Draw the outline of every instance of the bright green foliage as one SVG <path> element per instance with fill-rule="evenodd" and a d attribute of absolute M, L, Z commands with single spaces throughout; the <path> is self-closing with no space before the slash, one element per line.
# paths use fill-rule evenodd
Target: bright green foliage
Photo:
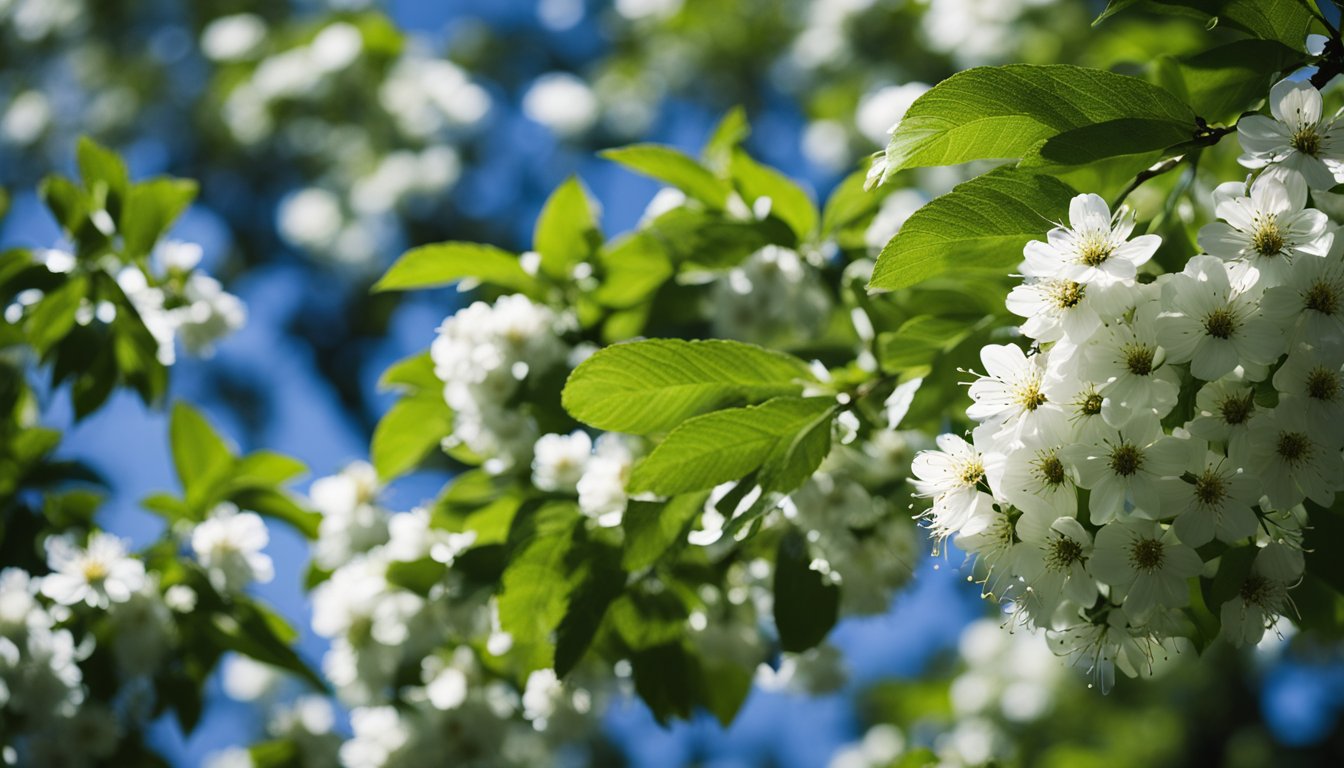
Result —
<path fill-rule="evenodd" d="M 539 287 L 537 280 L 523 269 L 516 255 L 490 245 L 471 243 L 452 242 L 429 245 L 413 249 L 402 256 L 374 286 L 375 291 L 408 290 L 438 287 L 468 278 L 508 291 L 534 295 Z"/>
<path fill-rule="evenodd" d="M 379 383 L 385 389 L 398 389 L 406 393 L 383 417 L 375 430 L 370 448 L 371 460 L 380 477 L 387 479 L 395 478 L 415 468 L 438 447 L 442 438 L 451 429 L 452 413 L 443 399 L 442 384 L 433 374 L 433 364 L 426 352 L 400 362 L 386 372 Z"/>
<path fill-rule="evenodd" d="M 886 152 L 886 174 L 908 168 L 947 165 L 982 159 L 1023 159 L 1026 166 L 1078 165 L 1114 156 L 1140 154 L 1164 149 L 1193 137 L 1196 129 L 1194 112 L 1170 93 L 1139 78 L 1068 65 L 1011 65 L 976 68 L 954 75 L 916 100 L 900 123 Z"/>
<path fill-rule="evenodd" d="M 1004 168 L 968 181 L 917 211 L 883 250 L 878 259 L 870 285 L 876 289 L 895 289 L 908 287 L 933 277 L 959 272 L 968 268 L 991 268 L 1001 272 L 1020 261 L 1021 248 L 1026 242 L 1039 237 L 1042 229 L 1066 218 L 1069 201 L 1075 193 L 1069 186 L 1053 178 L 1009 168 Z"/>
<path fill-rule="evenodd" d="M 577 178 L 572 178 L 556 190 L 543 207 L 536 226 L 533 248 L 541 255 L 540 270 L 552 279 L 566 279 L 575 266 L 590 259 L 603 239 L 596 220 L 596 213 L 587 193 Z"/>
<path fill-rule="evenodd" d="M 607 150 L 601 153 L 603 157 L 613 160 L 637 172 L 666 183 L 684 192 L 689 196 L 714 209 L 720 209 L 724 206 L 727 195 L 727 188 L 719 178 L 692 158 L 672 148 L 653 144 L 641 144 Z"/>
<path fill-rule="evenodd" d="M 728 405 L 760 402 L 772 397 L 798 394 L 811 377 L 805 363 L 793 357 L 743 343 L 723 340 L 701 341 L 651 340 L 613 346 L 595 353 L 571 374 L 565 388 L 563 403 L 573 417 L 596 428 L 643 435 L 667 430 L 693 416 Z"/>
<path fill-rule="evenodd" d="M 741 478 L 758 469 L 762 471 L 761 483 L 768 490 L 789 491 L 801 484 L 814 471 L 829 450 L 830 420 L 836 409 L 834 401 L 827 398 L 777 397 L 757 406 L 716 411 L 689 420 L 674 430 L 632 473 L 629 489 L 636 493 L 648 491 L 667 496 L 707 489 L 724 482 Z"/>

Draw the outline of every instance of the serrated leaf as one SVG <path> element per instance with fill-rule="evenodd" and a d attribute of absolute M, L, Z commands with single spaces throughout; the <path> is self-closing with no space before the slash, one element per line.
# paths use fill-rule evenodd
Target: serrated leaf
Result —
<path fill-rule="evenodd" d="M 723 208 L 727 190 L 724 183 L 696 160 L 673 148 L 655 144 L 637 144 L 603 151 L 601 155 L 639 173 L 670 185 L 682 191 L 689 197 L 697 200 L 712 208 Z"/>
<path fill-rule="evenodd" d="M 1265 98 L 1274 80 L 1282 73 L 1296 70 L 1305 63 L 1305 55 L 1277 41 L 1248 39 L 1231 42 L 1193 55 L 1170 60 L 1185 97 L 1197 114 L 1211 122 L 1230 121 Z"/>
<path fill-rule="evenodd" d="M 1022 261 L 1022 248 L 1029 240 L 1041 239 L 1054 223 L 1065 219 L 1074 190 L 1056 179 L 1011 168 L 1001 168 L 964 183 L 915 212 L 880 254 L 869 287 L 873 289 L 902 289 L 934 277 L 969 268 L 1011 268 Z"/>
<path fill-rule="evenodd" d="M 683 541 L 692 523 L 703 508 L 706 498 L 706 494 L 689 494 L 662 501 L 629 500 L 621 522 L 625 534 L 622 566 L 629 571 L 638 571 L 651 566 Z"/>
<path fill-rule="evenodd" d="M 563 678 L 582 660 L 598 631 L 611 604 L 624 591 L 625 575 L 619 564 L 619 551 L 610 546 L 595 545 L 585 549 L 581 555 L 582 567 L 575 586 L 569 598 L 564 617 L 557 628 L 554 665 L 556 674 Z"/>
<path fill-rule="evenodd" d="M 546 202 L 537 221 L 534 237 L 534 249 L 541 255 L 540 270 L 558 281 L 568 279 L 574 266 L 591 258 L 603 240 L 597 224 L 593 206 L 583 186 L 577 178 L 570 178 L 556 190 Z"/>
<path fill-rule="evenodd" d="M 466 242 L 446 242 L 418 247 L 403 254 L 373 287 L 374 292 L 434 288 L 469 279 L 492 285 L 509 291 L 535 295 L 541 290 L 538 281 L 524 270 L 517 255 L 490 245 Z"/>
<path fill-rule="evenodd" d="M 378 390 L 388 390 L 398 388 L 407 388 L 413 392 L 424 391 L 437 391 L 443 388 L 443 382 L 434 374 L 434 364 L 429 351 L 427 350 L 398 361 L 386 369 L 378 381 Z"/>
<path fill-rule="evenodd" d="M 512 551 L 509 563 L 502 574 L 498 603 L 501 628 L 512 635 L 514 642 L 512 654 L 519 664 L 520 679 L 537 669 L 553 666 L 555 655 L 553 633 L 565 615 L 572 583 L 566 562 L 574 540 L 573 532 L 581 517 L 573 503 L 555 502 L 521 511 L 515 521 L 509 538 Z"/>
<path fill-rule="evenodd" d="M 792 444 L 804 432 L 815 428 L 817 421 L 834 410 L 835 402 L 832 398 L 778 397 L 761 405 L 717 411 L 690 419 L 670 433 L 654 451 L 633 469 L 628 490 L 632 493 L 651 492 L 667 496 L 709 489 L 720 483 L 740 479 Z"/>
<path fill-rule="evenodd" d="M 1278 41 L 1298 51 L 1304 50 L 1306 36 L 1313 32 L 1326 32 L 1307 5 L 1312 0 L 1110 0 L 1105 10 L 1092 24 L 1099 24 L 1116 14 L 1131 8 L 1192 15 L 1207 20 L 1212 25 L 1219 27 L 1230 27 L 1261 39 Z"/>
<path fill-rule="evenodd" d="M 786 354 L 739 342 L 720 340 L 698 341 L 648 340 L 610 346 L 594 354 L 571 373 L 561 397 L 565 408 L 575 419 L 607 431 L 641 434 L 663 431 L 699 413 L 733 404 L 758 402 L 777 396 L 801 393 L 803 382 L 812 378 L 805 363 Z"/>
<path fill-rule="evenodd" d="M 120 227 L 126 255 L 134 257 L 146 255 L 196 197 L 198 187 L 194 181 L 171 178 L 156 178 L 132 185 L 127 192 Z"/>
<path fill-rule="evenodd" d="M 825 638 L 837 620 L 840 594 L 838 586 L 827 582 L 822 574 L 811 568 L 812 559 L 806 539 L 796 528 L 791 528 L 781 537 L 777 555 L 774 583 L 774 617 L 783 650 L 793 652 L 803 652 L 815 646 Z"/>
<path fill-rule="evenodd" d="M 375 428 L 370 450 L 372 462 L 380 478 L 385 481 L 398 477 L 415 468 L 440 445 L 442 440 L 451 433 L 453 416 L 438 390 L 430 391 L 404 398 L 391 407 Z"/>
<path fill-rule="evenodd" d="M 779 441 L 760 467 L 759 484 L 767 492 L 787 493 L 796 489 L 812 476 L 830 451 L 832 425 L 838 406 L 834 406 L 821 411 L 812 421 L 787 440 Z"/>
<path fill-rule="evenodd" d="M 787 224 L 800 241 L 811 235 L 817 226 L 818 216 L 816 206 L 806 192 L 796 183 L 781 173 L 751 159 L 745 152 L 738 151 L 732 154 L 730 172 L 736 187 L 748 204 L 752 204 L 760 198 L 767 197 L 771 200 L 769 215 L 779 219 Z"/>
<path fill-rule="evenodd" d="M 1172 94 L 1141 79 L 1100 70 L 1068 65 L 1018 65 L 979 67 L 956 74 L 917 98 L 896 128 L 886 152 L 887 176 L 906 168 L 951 165 L 981 159 L 1019 159 L 1030 155 L 1048 141 L 1064 133 L 1102 124 L 1116 124 L 1113 131 L 1102 130 L 1092 136 L 1110 136 L 1121 143 L 1112 154 L 1127 155 L 1143 150 L 1160 150 L 1174 143 L 1168 133 L 1151 129 L 1141 140 L 1124 135 L 1132 120 L 1151 121 L 1151 127 L 1165 124 L 1191 138 L 1196 129 L 1194 112 Z M 1106 144 L 1094 147 L 1088 161 L 1108 156 Z"/>
<path fill-rule="evenodd" d="M 231 468 L 233 461 L 233 451 L 201 413 L 185 403 L 180 402 L 174 405 L 170 419 L 170 440 L 175 469 L 179 480 L 189 498 L 201 487 L 216 481 Z"/>

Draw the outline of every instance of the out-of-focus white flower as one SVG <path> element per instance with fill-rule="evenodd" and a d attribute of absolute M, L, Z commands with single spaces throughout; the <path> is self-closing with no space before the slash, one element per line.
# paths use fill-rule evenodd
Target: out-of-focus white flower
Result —
<path fill-rule="evenodd" d="M 573 491 L 584 474 L 592 449 L 592 440 L 586 432 L 578 430 L 568 435 L 547 434 L 538 439 L 533 449 L 532 476 L 533 484 L 539 489 L 545 491 Z"/>
<path fill-rule="evenodd" d="M 266 36 L 266 26 L 264 20 L 255 14 L 244 13 L 220 17 L 210 22 L 203 30 L 200 43 L 203 53 L 209 58 L 216 61 L 234 61 L 248 57 L 256 51 Z"/>
<path fill-rule="evenodd" d="M 886 147 L 890 134 L 912 104 L 930 88 L 926 83 L 912 82 L 907 84 L 886 86 L 867 94 L 860 100 L 855 117 L 856 124 L 860 132 L 876 147 Z"/>
<path fill-rule="evenodd" d="M 345 219 L 339 197 L 328 190 L 318 187 L 307 187 L 285 198 L 279 206 L 278 225 L 281 234 L 286 240 L 295 245 L 316 250 L 328 248 L 335 240 L 340 231 Z"/>
<path fill-rule="evenodd" d="M 314 559 L 322 568 L 335 569 L 355 556 L 387 541 L 389 536 L 388 513 L 376 505 L 379 484 L 374 468 L 366 462 L 354 462 L 343 469 L 339 474 L 315 480 L 309 490 L 309 497 L 314 507 L 322 516 L 314 549 Z"/>
<path fill-rule="evenodd" d="M 87 546 L 81 549 L 70 536 L 50 537 L 46 543 L 48 565 L 54 572 L 43 578 L 41 590 L 44 595 L 61 605 L 74 605 L 82 603 L 99 608 L 106 608 L 113 603 L 124 603 L 145 585 L 145 570 L 142 562 L 128 554 L 125 541 L 106 532 L 95 532 L 89 536 Z"/>
<path fill-rule="evenodd" d="M 20 93 L 11 100 L 0 120 L 0 133 L 8 142 L 23 146 L 31 144 L 38 140 L 52 122 L 52 110 L 49 101 L 41 92 L 30 90 Z"/>
<path fill-rule="evenodd" d="M 273 578 L 274 570 L 271 558 L 262 552 L 269 542 L 269 532 L 264 521 L 254 512 L 241 512 L 232 503 L 223 503 L 216 507 L 207 519 L 194 527 L 191 536 L 191 545 L 197 560 L 206 571 L 213 586 L 222 593 L 240 591 L 254 582 L 268 582 Z"/>
<path fill-rule="evenodd" d="M 537 77 L 523 97 L 522 110 L 528 118 L 545 126 L 562 137 L 573 137 L 585 133 L 595 125 L 599 115 L 600 105 L 595 94 L 584 80 L 566 72 L 553 72 Z"/>
<path fill-rule="evenodd" d="M 593 456 L 589 459 L 577 484 L 580 507 L 584 514 L 596 520 L 601 527 L 614 527 L 620 523 L 627 501 L 625 488 L 634 459 L 634 453 L 628 439 L 616 434 L 603 434 L 597 440 Z"/>
<path fill-rule="evenodd" d="M 222 679 L 223 687 L 226 694 L 236 701 L 247 702 L 257 701 L 274 693 L 282 683 L 284 678 L 278 669 L 240 654 L 231 654 L 224 660 Z"/>

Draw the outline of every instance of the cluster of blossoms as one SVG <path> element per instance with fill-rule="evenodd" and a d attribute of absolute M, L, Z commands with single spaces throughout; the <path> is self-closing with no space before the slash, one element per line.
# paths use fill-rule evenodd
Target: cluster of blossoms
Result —
<path fill-rule="evenodd" d="M 460 68 L 413 43 L 395 54 L 386 47 L 387 22 L 374 16 L 323 23 L 293 45 L 277 45 L 288 36 L 269 28 L 261 17 L 246 13 L 217 18 L 204 29 L 200 42 L 203 54 L 229 76 L 220 82 L 220 116 L 229 135 L 245 152 L 281 151 L 321 174 L 315 181 L 284 198 L 276 218 L 281 235 L 294 246 L 346 263 L 365 264 L 400 235 L 399 212 L 407 206 L 439 199 L 459 180 L 462 169 L 458 146 L 490 109 L 490 95 Z M 373 117 L 362 113 L 357 131 L 339 104 L 349 98 L 351 89 L 368 90 L 366 102 L 377 106 Z M 370 118 L 384 125 L 384 131 L 367 130 Z"/>
<path fill-rule="evenodd" d="M 47 574 L 38 576 L 15 566 L 0 571 L 0 735 L 0 759 L 4 764 L 82 766 L 102 764 L 120 750 L 126 737 L 147 727 L 156 716 L 157 680 L 180 645 L 180 623 L 189 622 L 200 596 L 188 583 L 167 584 L 127 547 L 127 541 L 98 530 L 84 538 L 69 532 L 45 539 Z M 211 586 L 224 595 L 270 577 L 271 561 L 260 551 L 268 541 L 265 525 L 258 516 L 224 504 L 204 521 L 179 531 L 183 549 L 189 550 Z"/>
<path fill-rule="evenodd" d="M 1208 608 L 1221 618 L 1222 635 L 1233 644 L 1255 643 L 1289 608 L 1288 592 L 1302 577 L 1306 503 L 1328 507 L 1344 483 L 1344 372 L 1344 264 L 1333 226 L 1322 212 L 1306 207 L 1309 192 L 1344 180 L 1333 152 L 1336 128 L 1322 113 L 1322 97 L 1310 84 L 1283 82 L 1271 92 L 1272 117 L 1248 116 L 1239 123 L 1245 166 L 1265 169 L 1251 181 L 1220 185 L 1213 194 L 1217 219 L 1198 233 L 1202 250 L 1179 273 L 1157 274 L 1145 267 L 1162 242 L 1156 234 L 1131 237 L 1135 218 L 1124 210 L 1113 215 L 1100 197 L 1085 194 L 1072 200 L 1070 222 L 1025 247 L 1024 283 L 1009 294 L 1008 308 L 1025 319 L 1020 331 L 1032 341 L 1029 353 L 1014 344 L 986 346 L 980 355 L 986 372 L 970 386 L 973 440 L 943 434 L 937 451 L 921 453 L 912 464 L 919 492 L 933 501 L 927 516 L 935 537 L 957 536 L 958 546 L 977 556 L 990 594 L 1013 601 L 1019 621 L 1047 630 L 1056 650 L 1082 660 L 1108 689 L 1117 667 L 1130 676 L 1150 667 L 1156 648 L 1174 649 L 1194 631 L 1186 614 L 1192 579 L 1224 569 L 1239 548 L 1254 556 L 1233 597 Z"/>
<path fill-rule="evenodd" d="M 568 318 L 543 305 L 535 304 L 524 295 L 514 294 L 499 298 L 493 305 L 478 301 L 444 320 L 430 349 L 436 375 L 444 384 L 444 398 L 454 414 L 454 428 L 444 447 L 451 451 L 459 446 L 482 459 L 487 470 L 497 474 L 516 465 L 525 465 L 540 434 L 534 417 L 521 405 L 526 402 L 527 384 L 565 362 L 571 349 L 562 337 L 571 325 Z"/>
<path fill-rule="evenodd" d="M 172 365 L 176 359 L 178 341 L 193 356 L 210 356 L 217 341 L 242 327 L 246 321 L 246 307 L 237 297 L 224 290 L 219 281 L 204 272 L 199 266 L 203 251 L 198 244 L 178 241 L 164 241 L 155 248 L 151 261 L 154 271 L 147 271 L 132 265 L 123 266 L 111 259 L 100 265 L 114 272 L 117 283 L 158 345 L 156 356 L 162 365 Z M 117 316 L 117 307 L 109 301 L 94 302 L 85 297 L 75 315 L 77 324 L 111 323 Z M 77 268 L 77 258 L 66 250 L 50 249 L 34 251 L 33 258 L 53 274 L 69 274 Z M 31 288 L 19 292 L 3 312 L 8 324 L 18 324 L 44 297 L 43 290 Z M 94 216 L 95 222 L 104 222 L 105 235 L 115 231 L 110 216 Z"/>
<path fill-rule="evenodd" d="M 512 637 L 501 631 L 493 599 L 449 566 L 476 540 L 473 533 L 454 533 L 432 526 L 427 509 L 392 514 L 378 503 L 380 489 L 372 466 L 355 462 L 339 474 L 314 481 L 310 493 L 313 505 L 323 516 L 315 549 L 316 564 L 332 574 L 313 590 L 313 629 L 332 643 L 321 665 L 342 703 L 350 708 L 351 738 L 333 745 L 331 719 L 305 696 L 279 710 L 270 727 L 277 738 L 291 739 L 312 764 L 324 764 L 334 748 L 342 765 L 352 767 L 440 765 L 445 760 L 462 765 L 531 765 L 541 763 L 558 745 L 578 741 L 597 724 L 586 715 L 597 705 L 592 692 L 572 680 L 562 689 L 551 670 L 533 673 L 521 691 L 497 672 L 499 661 L 512 647 Z M 389 573 L 421 564 L 442 572 L 426 592 L 399 586 Z M 257 699 L 263 686 L 241 686 L 240 698 Z"/>

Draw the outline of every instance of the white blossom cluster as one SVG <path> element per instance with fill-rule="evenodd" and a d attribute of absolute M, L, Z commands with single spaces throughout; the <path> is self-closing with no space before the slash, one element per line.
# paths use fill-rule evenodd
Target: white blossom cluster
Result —
<path fill-rule="evenodd" d="M 711 324 L 715 336 L 770 346 L 788 348 L 815 339 L 823 330 L 832 306 L 831 298 L 821 283 L 818 270 L 796 251 L 770 244 L 755 252 L 739 265 L 729 270 L 715 282 L 711 298 Z"/>
<path fill-rule="evenodd" d="M 242 327 L 246 321 L 246 308 L 240 299 L 224 290 L 219 282 L 199 268 L 202 250 L 199 244 L 169 240 L 156 246 L 151 262 L 155 269 L 148 272 L 132 265 L 122 266 L 111 260 L 102 265 L 114 272 L 117 283 L 158 345 L 156 355 L 162 365 L 171 365 L 176 361 L 178 341 L 191 355 L 207 357 L 213 354 L 215 343 Z M 106 300 L 94 302 L 84 298 L 74 318 L 81 325 L 113 322 L 117 316 L 117 306 Z M 47 249 L 33 252 L 33 259 L 54 274 L 71 274 L 77 267 L 76 257 L 65 250 Z M 4 311 L 4 320 L 12 325 L 21 322 L 32 307 L 44 298 L 41 289 L 27 289 L 18 293 Z M 115 233 L 115 225 L 105 211 L 92 218 L 108 234 Z"/>
<path fill-rule="evenodd" d="M 519 406 L 529 377 L 542 375 L 565 362 L 571 349 L 562 336 L 569 328 L 568 318 L 517 293 L 499 298 L 493 305 L 478 300 L 442 322 L 430 350 L 436 376 L 444 383 L 444 398 L 454 414 L 453 432 L 444 445 L 450 449 L 460 446 L 482 459 L 486 470 L 496 474 L 516 465 L 526 465 L 539 434 L 535 419 Z"/>
<path fill-rule="evenodd" d="M 548 434 L 541 436 L 534 444 L 532 466 L 532 483 L 538 490 L 576 494 L 580 510 L 600 526 L 610 528 L 620 525 L 628 499 L 624 489 L 639 449 L 633 439 L 616 433 L 604 433 L 595 440 L 580 429 L 568 435 Z"/>
<path fill-rule="evenodd" d="M 296 44 L 276 47 L 285 35 L 273 32 L 259 15 L 244 13 L 218 18 L 205 27 L 200 42 L 203 53 L 231 76 L 223 87 L 220 116 L 231 138 L 244 148 L 273 145 L 315 166 L 320 175 L 282 200 L 276 217 L 280 234 L 294 246 L 349 264 L 367 264 L 399 231 L 398 211 L 419 201 L 436 199 L 456 184 L 463 170 L 458 144 L 490 111 L 490 95 L 463 70 L 413 41 L 393 57 L 365 41 L 370 30 L 340 18 L 327 22 Z M 351 89 L 364 89 L 361 101 L 377 111 L 354 131 L 338 104 L 351 96 Z M 369 131 L 368 119 L 385 123 L 386 130 Z"/>
<path fill-rule="evenodd" d="M 1130 676 L 1150 667 L 1153 656 L 1193 630 L 1182 610 L 1190 603 L 1191 579 L 1216 572 L 1228 547 L 1255 546 L 1254 562 L 1231 600 L 1207 607 L 1221 617 L 1222 635 L 1234 644 L 1254 643 L 1289 609 L 1288 592 L 1303 575 L 1304 501 L 1328 507 L 1344 483 L 1344 372 L 1344 264 L 1333 224 L 1307 204 L 1309 192 L 1344 180 L 1333 138 L 1334 120 L 1323 115 L 1321 95 L 1307 83 L 1283 82 L 1271 92 L 1272 117 L 1248 116 L 1238 124 L 1246 166 L 1264 170 L 1252 180 L 1221 185 L 1213 192 L 1217 220 L 1199 231 L 1202 254 L 1191 258 L 1180 273 L 1158 274 L 1146 267 L 1162 241 L 1157 235 L 1131 236 L 1136 222 L 1125 209 L 1114 215 L 1096 195 L 1081 195 L 1071 202 L 1070 222 L 1025 247 L 1024 283 L 1009 294 L 1008 308 L 1025 319 L 1020 331 L 1033 342 L 1028 353 L 1015 344 L 985 346 L 980 357 L 986 370 L 970 387 L 969 417 L 978 422 L 970 441 L 948 433 L 912 463 L 919 493 L 933 501 L 926 517 L 936 538 L 956 535 L 959 547 L 977 556 L 990 594 L 1012 600 L 1021 622 L 1047 630 L 1057 651 L 1083 661 L 1108 690 L 1117 667 Z"/>
<path fill-rule="evenodd" d="M 379 487 L 372 467 L 355 462 L 339 474 L 314 481 L 310 499 L 323 516 L 316 548 L 317 565 L 333 572 L 313 590 L 313 629 L 332 643 L 321 665 L 342 703 L 350 707 L 351 737 L 338 746 L 339 762 L 348 768 L 435 765 L 533 765 L 543 762 L 555 744 L 579 739 L 596 724 L 586 716 L 595 705 L 587 688 L 571 683 L 561 687 L 550 669 L 534 673 L 520 691 L 486 663 L 510 651 L 512 638 L 501 630 L 492 600 L 450 569 L 424 596 L 390 581 L 389 570 L 427 561 L 447 567 L 476 540 L 474 533 L 453 533 L 432 526 L 427 509 L 393 514 L 378 504 Z M 311 744 L 297 739 L 304 754 L 326 755 L 330 749 L 330 723 L 301 699 L 283 711 L 291 714 L 272 723 L 272 730 L 283 737 L 298 728 Z M 261 686 L 242 685 L 243 690 L 259 690 Z"/>
<path fill-rule="evenodd" d="M 100 530 L 83 537 L 72 531 L 45 538 L 47 574 L 38 576 L 14 566 L 0 570 L 0 748 L 5 765 L 91 766 L 105 764 L 132 731 L 144 730 L 156 716 L 156 679 L 180 645 L 178 623 L 196 611 L 199 595 L 188 583 L 163 584 L 160 575 L 129 550 L 127 541 Z M 262 551 L 270 537 L 260 516 L 225 503 L 198 524 L 183 523 L 174 532 L 183 549 L 200 568 L 212 588 L 225 597 L 272 577 L 272 562 Z M 89 663 L 101 674 L 114 673 L 112 692 L 101 682 L 92 692 L 85 678 Z"/>
<path fill-rule="evenodd" d="M 70 535 L 52 536 L 45 541 L 49 574 L 37 577 L 16 566 L 0 570 L 0 750 L 4 764 L 83 766 L 100 764 L 117 750 L 128 727 L 148 724 L 153 706 L 152 678 L 176 640 L 174 620 L 154 576 L 146 573 L 143 562 L 128 553 L 125 541 L 104 532 L 93 532 L 84 543 Z M 119 690 L 114 700 L 94 699 L 86 685 L 84 663 L 107 641 Z M 89 625 L 107 627 L 106 640 L 97 641 Z"/>

